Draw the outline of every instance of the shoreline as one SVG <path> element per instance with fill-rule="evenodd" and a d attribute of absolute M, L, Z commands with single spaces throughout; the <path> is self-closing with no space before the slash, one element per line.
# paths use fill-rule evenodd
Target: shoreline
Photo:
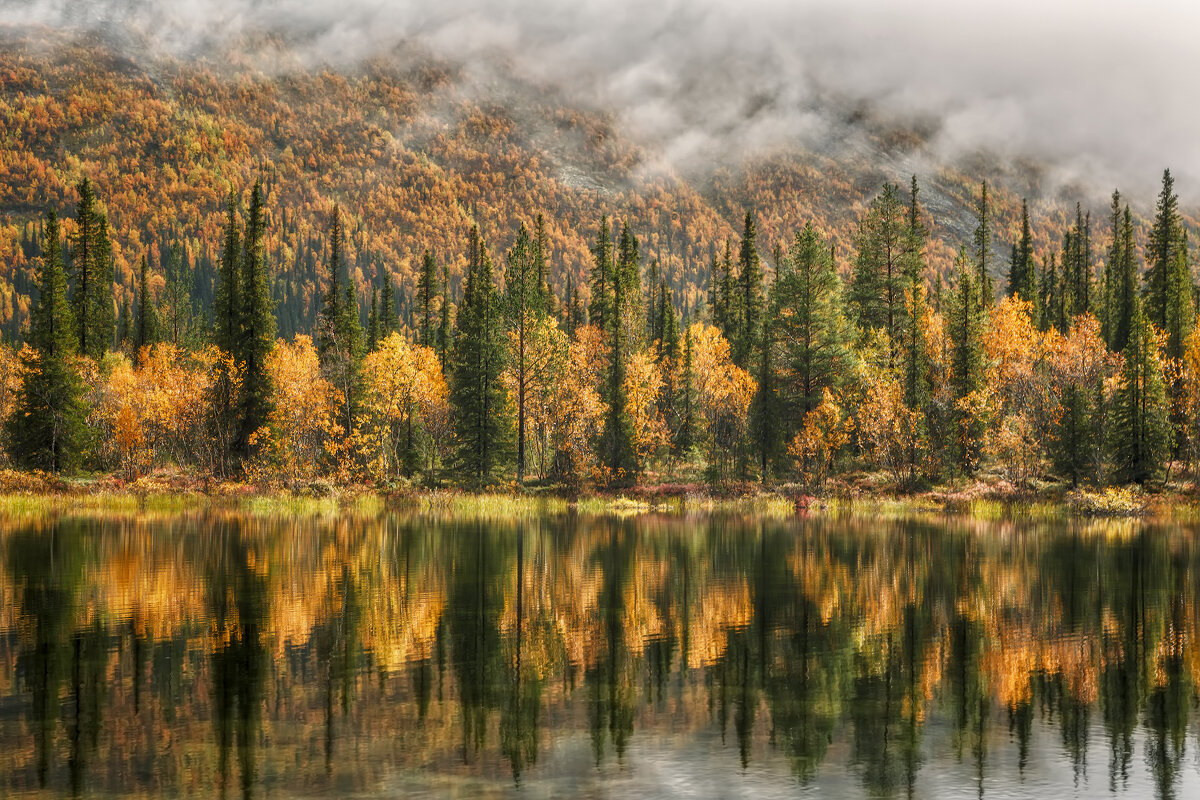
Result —
<path fill-rule="evenodd" d="M 1094 519 L 1128 519 L 1165 522 L 1200 522 L 1200 504 L 1193 493 L 1180 490 L 1147 491 L 1137 488 L 1017 490 L 1006 484 L 969 483 L 962 487 L 939 487 L 921 492 L 905 493 L 840 485 L 821 495 L 809 494 L 789 485 L 771 487 L 744 485 L 717 491 L 701 484 L 652 484 L 624 489 L 571 492 L 560 486 L 509 487 L 475 491 L 448 488 L 385 490 L 363 485 L 338 486 L 318 481 L 299 488 L 264 486 L 175 474 L 152 474 L 129 482 L 112 475 L 68 479 L 0 470 L 0 513 L 7 516 L 57 513 L 179 512 L 208 509 L 246 512 L 255 515 L 326 515 L 375 516 L 389 511 L 469 518 L 496 518 L 568 514 L 598 516 L 739 514 L 773 519 L 854 516 L 879 519 L 948 517 L 983 520 Z"/>

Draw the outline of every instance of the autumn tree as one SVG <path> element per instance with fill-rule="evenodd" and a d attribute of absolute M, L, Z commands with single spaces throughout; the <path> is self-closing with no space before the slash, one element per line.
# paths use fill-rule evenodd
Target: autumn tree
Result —
<path fill-rule="evenodd" d="M 420 470 L 431 474 L 436 464 L 436 429 L 449 414 L 448 390 L 435 350 L 428 346 L 411 344 L 398 333 L 392 332 L 364 362 L 365 393 L 363 402 L 364 420 L 361 448 L 371 475 L 388 478 L 400 475 L 411 477 Z"/>
<path fill-rule="evenodd" d="M 468 273 L 461 304 L 457 312 L 450 397 L 454 414 L 457 443 L 456 469 L 465 480 L 477 487 L 492 482 L 507 459 L 511 444 L 511 424 L 506 393 L 502 382 L 506 349 L 502 324 L 502 311 L 494 282 L 493 265 L 477 227 L 472 227 L 468 245 Z"/>
<path fill-rule="evenodd" d="M 723 482 L 731 478 L 737 447 L 745 436 L 747 414 L 755 389 L 755 382 L 749 373 L 732 363 L 729 343 L 715 326 L 695 322 L 688 330 L 688 339 L 691 345 L 696 408 L 694 417 L 703 424 L 703 438 L 708 459 L 709 479 L 715 482 Z"/>
<path fill-rule="evenodd" d="M 1051 424 L 1049 431 L 1053 461 L 1058 472 L 1068 478 L 1073 486 L 1096 475 L 1099 462 L 1102 429 L 1099 420 L 1100 406 L 1103 401 L 1103 383 L 1109 372 L 1109 354 L 1100 333 L 1100 324 L 1090 313 L 1076 316 L 1068 336 L 1051 335 L 1048 345 L 1048 366 L 1054 393 Z"/>
<path fill-rule="evenodd" d="M 83 387 L 76 362 L 79 329 L 75 326 L 71 307 L 68 303 L 59 224 L 54 211 L 48 211 L 45 221 L 37 300 L 31 314 L 31 322 L 26 344 L 20 355 L 22 381 L 10 414 L 5 421 L 8 452 L 14 463 L 27 469 L 38 469 L 53 473 L 70 472 L 78 465 L 86 439 L 84 426 Z"/>
<path fill-rule="evenodd" d="M 522 224 L 512 249 L 507 254 L 505 276 L 505 291 L 503 302 L 510 341 L 508 362 L 514 374 L 517 418 L 516 476 L 519 483 L 523 481 L 526 473 L 526 425 L 527 415 L 526 400 L 536 373 L 529 349 L 532 331 L 546 315 L 545 302 L 534 244 L 526 227 Z"/>

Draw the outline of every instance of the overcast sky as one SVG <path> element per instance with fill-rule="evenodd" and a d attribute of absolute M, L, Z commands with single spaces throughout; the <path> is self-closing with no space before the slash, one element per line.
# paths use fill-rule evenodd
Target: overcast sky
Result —
<path fill-rule="evenodd" d="M 795 0 L 513 0 L 421 0 L 0 0 L 0 22 L 132 31 L 181 58 L 198 55 L 241 34 L 270 31 L 293 37 L 310 63 L 347 64 L 405 42 L 418 43 L 484 74 L 496 61 L 562 87 L 571 97 L 615 111 L 627 134 L 653 146 L 669 162 L 689 163 L 835 135 L 827 111 L 831 96 L 843 103 L 867 101 L 880 113 L 936 121 L 936 152 L 943 157 L 985 147 L 1004 156 L 1034 156 L 1089 184 L 1152 193 L 1164 166 L 1172 167 L 1184 196 L 1200 200 L 1200 99 L 1191 84 L 1200 73 L 1200 6 L 1156 0 L 1136 4 L 1077 0 Z"/>

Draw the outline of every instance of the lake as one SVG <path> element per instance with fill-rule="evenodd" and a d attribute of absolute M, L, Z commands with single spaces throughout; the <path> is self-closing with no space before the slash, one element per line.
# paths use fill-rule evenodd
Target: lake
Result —
<path fill-rule="evenodd" d="M 201 512 L 17 519 L 0 523 L 0 796 L 443 797 L 1200 797 L 1198 539 L 1190 528 L 1121 523 L 633 516 L 622 518 L 563 515 L 502 521 L 438 518 L 413 514 L 297 519 Z"/>

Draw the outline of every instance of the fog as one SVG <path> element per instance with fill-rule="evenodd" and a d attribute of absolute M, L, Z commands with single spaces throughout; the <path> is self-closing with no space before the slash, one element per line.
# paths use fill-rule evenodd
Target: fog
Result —
<path fill-rule="evenodd" d="M 1006 0 L 831 1 L 578 0 L 394 2 L 383 0 L 0 0 L 0 23 L 102 31 L 129 46 L 149 46 L 183 59 L 208 57 L 235 42 L 268 35 L 283 37 L 302 64 L 341 67 L 398 48 L 417 48 L 454 62 L 479 79 L 501 69 L 556 87 L 574 102 L 612 111 L 620 127 L 664 166 L 694 170 L 787 146 L 824 147 L 844 136 L 847 109 L 918 125 L 929 134 L 927 156 L 946 160 L 979 151 L 1044 162 L 1061 178 L 1106 192 L 1115 185 L 1150 198 L 1164 167 L 1171 167 L 1184 197 L 1200 199 L 1200 108 L 1187 84 L 1200 72 L 1200 49 L 1191 42 L 1200 21 L 1200 6 L 1160 1 L 1120 5 L 1102 0 Z"/>

